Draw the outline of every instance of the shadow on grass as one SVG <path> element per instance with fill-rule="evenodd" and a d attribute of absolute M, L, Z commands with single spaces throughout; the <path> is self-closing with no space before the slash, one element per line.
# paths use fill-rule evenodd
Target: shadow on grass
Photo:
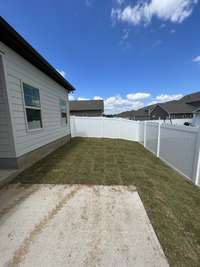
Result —
<path fill-rule="evenodd" d="M 70 142 L 64 145 L 48 155 L 30 167 L 19 174 L 12 182 L 12 184 L 66 184 L 65 178 L 70 168 L 70 164 L 73 159 L 74 155 L 73 154 L 82 142 L 82 140 L 77 138 Z"/>

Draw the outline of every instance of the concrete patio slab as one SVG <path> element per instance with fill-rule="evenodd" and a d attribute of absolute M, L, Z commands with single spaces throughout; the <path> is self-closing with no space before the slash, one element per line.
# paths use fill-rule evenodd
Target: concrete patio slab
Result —
<path fill-rule="evenodd" d="M 108 267 L 117 266 L 121 267 L 130 266 L 144 267 L 149 266 L 169 266 L 158 240 L 149 220 L 139 196 L 134 187 L 114 186 L 53 185 L 32 185 L 28 186 L 16 185 L 10 185 L 0 190 L 0 266 L 55 266 L 92 267 L 97 266 Z"/>

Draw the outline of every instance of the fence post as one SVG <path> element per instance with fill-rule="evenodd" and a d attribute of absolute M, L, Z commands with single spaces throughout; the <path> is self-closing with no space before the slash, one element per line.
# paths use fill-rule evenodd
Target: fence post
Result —
<path fill-rule="evenodd" d="M 160 140 L 161 126 L 160 120 L 159 119 L 158 126 L 158 137 L 157 150 L 157 157 L 161 156 L 160 155 Z"/>
<path fill-rule="evenodd" d="M 70 116 L 70 126 L 71 136 L 74 137 L 75 137 L 75 128 L 74 123 L 75 125 L 74 117 L 72 116 Z"/>
<path fill-rule="evenodd" d="M 196 148 L 197 146 L 196 150 L 197 149 L 196 159 L 195 163 L 196 161 L 196 165 L 194 169 L 195 171 L 195 178 L 194 176 L 195 180 L 195 185 L 199 185 L 200 169 L 200 130 L 199 128 L 197 139 L 197 144 Z"/>
<path fill-rule="evenodd" d="M 144 147 L 146 147 L 146 134 L 147 122 L 145 120 L 144 125 Z"/>

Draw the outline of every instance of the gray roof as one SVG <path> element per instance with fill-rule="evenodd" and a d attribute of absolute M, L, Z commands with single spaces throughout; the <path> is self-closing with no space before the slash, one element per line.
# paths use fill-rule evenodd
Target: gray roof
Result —
<path fill-rule="evenodd" d="M 199 102 L 200 100 L 200 92 L 198 92 L 188 95 L 185 96 L 180 100 L 186 103 L 190 103 Z"/>
<path fill-rule="evenodd" d="M 154 108 L 158 105 L 162 108 L 169 114 L 180 114 L 184 113 L 184 114 L 188 113 L 192 113 L 198 108 L 192 105 L 195 103 L 200 102 L 200 92 L 197 92 L 189 95 L 187 95 L 185 96 L 179 100 L 169 101 L 164 103 L 160 103 L 144 107 L 137 110 L 135 110 L 124 112 L 120 114 L 118 114 L 118 116 L 127 117 L 131 117 L 133 118 L 135 116 L 140 117 L 144 117 L 148 116 L 149 111 L 152 112 Z"/>
<path fill-rule="evenodd" d="M 104 104 L 103 100 L 77 100 L 75 101 L 70 101 L 70 111 L 93 111 L 91 110 L 98 111 L 102 111 L 103 113 L 104 109 Z"/>
<path fill-rule="evenodd" d="M 200 113 L 200 108 L 197 108 L 197 109 L 192 112 L 194 113 Z"/>
<path fill-rule="evenodd" d="M 159 104 L 158 105 L 170 114 L 177 114 L 188 113 L 192 113 L 196 108 L 193 106 L 183 102 L 181 100 L 179 101 L 171 101 Z"/>
<path fill-rule="evenodd" d="M 140 117 L 148 116 L 149 112 L 151 112 L 156 106 L 156 104 L 152 105 L 150 105 L 139 109 L 135 111 L 133 111 L 133 116 L 142 116 Z"/>

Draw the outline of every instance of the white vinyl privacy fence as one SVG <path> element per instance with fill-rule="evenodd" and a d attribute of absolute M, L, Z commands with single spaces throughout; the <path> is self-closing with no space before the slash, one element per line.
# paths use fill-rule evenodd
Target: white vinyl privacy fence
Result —
<path fill-rule="evenodd" d="M 109 138 L 115 138 L 128 140 L 135 141 L 139 141 L 139 131 L 138 122 L 133 121 L 124 119 L 109 118 L 101 117 L 78 117 L 72 116 L 71 119 L 71 129 L 72 137 L 78 136 L 85 137 Z"/>
<path fill-rule="evenodd" d="M 199 153 L 200 145 L 200 130 L 197 128 L 182 126 L 175 126 L 164 124 L 144 122 L 144 139 L 145 137 L 144 145 L 146 148 L 155 154 L 172 167 L 178 171 L 185 176 L 189 178 L 196 184 L 200 184 L 200 177 L 199 171 L 200 163 L 199 159 L 200 155 Z"/>
<path fill-rule="evenodd" d="M 145 148 L 149 150 L 173 168 L 191 180 L 197 185 L 200 185 L 200 129 L 191 127 L 181 126 L 177 126 L 166 124 L 162 124 L 158 122 L 140 122 L 116 118 L 92 117 L 71 117 L 71 128 L 72 138 L 77 136 L 82 137 L 111 138 L 113 138 L 129 140 L 139 142 L 144 145 Z"/>

